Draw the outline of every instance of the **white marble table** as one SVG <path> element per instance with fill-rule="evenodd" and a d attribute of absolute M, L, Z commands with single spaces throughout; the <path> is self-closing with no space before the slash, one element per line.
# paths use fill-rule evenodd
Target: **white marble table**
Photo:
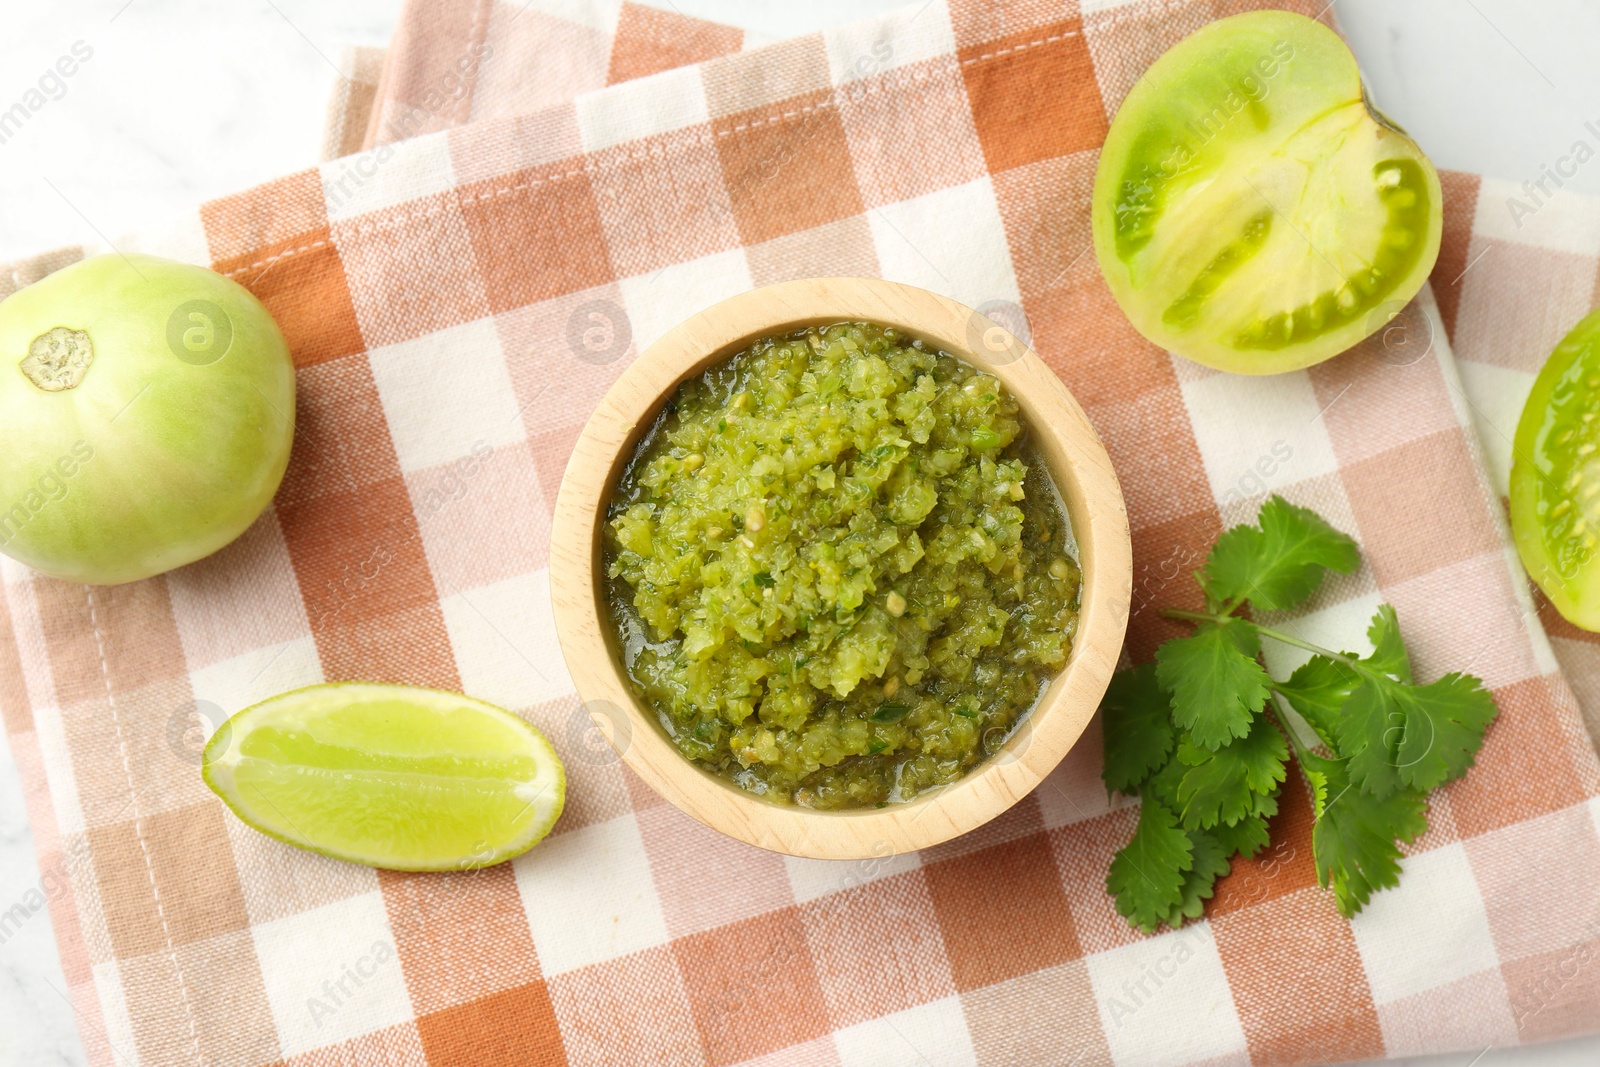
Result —
<path fill-rule="evenodd" d="M 332 59 L 343 43 L 384 43 L 400 0 L 79 0 L 39 3 L 4 0 L 6 31 L 0 38 L 0 110 L 15 100 L 80 40 L 93 55 L 19 134 L 0 144 L 0 261 L 63 244 L 122 234 L 195 204 L 315 162 Z M 1583 134 L 1584 121 L 1600 119 L 1600 1 L 1571 0 L 1334 0 L 1379 103 L 1416 136 L 1438 165 L 1521 181 L 1536 178 Z M 0 1067 L 49 1067 L 84 1063 L 46 913 L 41 911 L 0 946 Z M 742 24 L 771 39 L 901 5 L 898 0 L 645 0 L 703 17 Z M 16 775 L 0 733 L 0 911 L 40 883 Z M 1592 1067 L 1600 1062 L 1600 1039 L 1527 1049 L 1488 1052 L 1475 1062 L 1485 1067 Z M 1600 165 L 1581 171 L 1572 186 L 1600 195 Z M 1412 1062 L 1467 1067 L 1471 1055 Z"/>

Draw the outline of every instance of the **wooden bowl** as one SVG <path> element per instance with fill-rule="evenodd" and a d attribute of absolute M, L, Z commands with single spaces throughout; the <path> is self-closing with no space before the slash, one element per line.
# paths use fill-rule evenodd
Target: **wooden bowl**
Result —
<path fill-rule="evenodd" d="M 968 307 L 924 290 L 878 280 L 836 277 L 786 282 L 743 293 L 692 316 L 646 349 L 612 387 L 584 428 L 564 476 L 554 514 L 550 567 L 553 607 L 564 656 L 579 695 L 598 727 L 630 768 L 678 808 L 716 830 L 762 848 L 812 859 L 857 859 L 924 848 L 965 833 L 1002 813 L 1036 787 L 1078 740 L 1094 713 L 1118 660 L 1128 618 L 1131 584 L 1130 536 L 1122 495 L 1106 451 L 1073 396 L 1029 347 Z M 1080 620 L 1068 663 L 1004 746 L 956 782 L 896 806 L 824 813 L 760 799 L 694 765 L 671 745 L 652 711 L 636 697 L 624 670 L 603 592 L 602 529 L 612 491 L 641 436 L 680 383 L 731 356 L 755 339 L 850 319 L 894 326 L 997 376 L 1016 397 L 1067 506 L 1083 576 Z"/>

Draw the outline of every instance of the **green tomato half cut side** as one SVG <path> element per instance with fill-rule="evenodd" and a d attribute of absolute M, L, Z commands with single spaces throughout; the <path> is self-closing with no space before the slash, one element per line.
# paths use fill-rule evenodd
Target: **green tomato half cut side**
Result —
<path fill-rule="evenodd" d="M 92 584 L 116 584 L 150 577 L 212 554 L 242 534 L 269 504 L 285 473 L 294 433 L 295 375 L 288 345 L 267 309 L 245 288 L 208 269 L 144 255 L 107 254 L 66 267 L 0 301 L 0 551 L 53 577 Z"/>
<path fill-rule="evenodd" d="M 1194 33 L 1162 56 L 1137 83 L 1118 112 L 1103 148 L 1093 196 L 1093 232 L 1098 261 L 1114 297 L 1136 328 L 1153 343 L 1193 361 L 1234 373 L 1270 374 L 1308 367 L 1343 352 L 1382 328 L 1416 295 L 1436 263 L 1442 232 L 1442 191 L 1436 170 L 1414 142 L 1369 105 L 1354 56 L 1332 30 L 1299 14 L 1265 10 L 1222 19 Z"/>
<path fill-rule="evenodd" d="M 339 683 L 312 686 L 282 694 L 237 713 L 212 735 L 203 753 L 202 775 L 206 783 L 248 826 L 287 843 L 338 859 L 387 869 L 427 871 L 470 869 L 499 863 L 529 849 L 547 834 L 564 808 L 565 768 L 546 739 L 523 720 L 502 708 L 452 692 L 392 684 Z"/>
<path fill-rule="evenodd" d="M 1523 565 L 1565 619 L 1585 630 L 1600 631 L 1600 314 L 1599 310 L 1581 321 L 1554 351 L 1541 370 L 1521 414 L 1515 438 L 1510 481 L 1510 508 L 1513 533 Z"/>

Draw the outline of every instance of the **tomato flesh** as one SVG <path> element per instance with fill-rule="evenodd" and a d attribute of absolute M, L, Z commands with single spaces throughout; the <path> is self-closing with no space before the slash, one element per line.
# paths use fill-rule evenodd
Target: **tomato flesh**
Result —
<path fill-rule="evenodd" d="M 1561 614 L 1577 627 L 1600 632 L 1600 484 L 1600 310 L 1589 315 L 1559 344 L 1539 374 L 1523 410 L 1516 432 L 1510 482 L 1511 517 L 1514 537 L 1525 567 Z"/>
<path fill-rule="evenodd" d="M 1115 119 L 1100 159 L 1092 207 L 1096 252 L 1108 285 L 1133 324 L 1155 344 L 1200 363 L 1238 373 L 1275 373 L 1309 366 L 1344 351 L 1384 326 L 1418 291 L 1436 262 L 1442 229 L 1442 194 L 1436 170 L 1413 141 L 1368 106 L 1355 60 L 1338 36 L 1314 20 L 1282 11 L 1262 11 L 1217 21 L 1186 39 L 1156 62 L 1133 89 Z"/>

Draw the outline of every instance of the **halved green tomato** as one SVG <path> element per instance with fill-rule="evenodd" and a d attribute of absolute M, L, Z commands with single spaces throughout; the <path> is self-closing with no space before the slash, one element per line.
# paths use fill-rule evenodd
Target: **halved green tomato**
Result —
<path fill-rule="evenodd" d="M 1565 619 L 1584 629 L 1600 632 L 1600 469 L 1600 314 L 1599 310 L 1581 321 L 1554 351 L 1539 374 L 1518 422 L 1510 480 L 1511 521 L 1519 553 L 1527 570 Z"/>
<path fill-rule="evenodd" d="M 1139 331 L 1159 346 L 1202 364 L 1237 373 L 1266 374 L 1302 368 L 1329 359 L 1382 328 L 1419 290 L 1437 260 L 1442 228 L 1442 193 L 1436 170 L 1413 141 L 1368 103 L 1354 56 L 1334 32 L 1303 15 L 1263 10 L 1220 20 L 1186 38 L 1157 61 L 1134 87 L 1113 122 L 1100 160 L 1093 200 L 1093 239 L 1101 268 L 1117 301 Z"/>

